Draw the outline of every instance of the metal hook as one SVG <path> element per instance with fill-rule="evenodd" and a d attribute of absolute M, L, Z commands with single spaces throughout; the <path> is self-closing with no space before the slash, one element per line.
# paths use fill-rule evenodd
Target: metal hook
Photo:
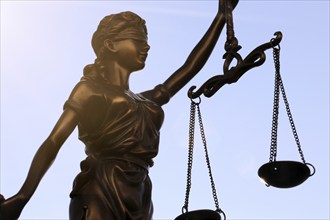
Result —
<path fill-rule="evenodd" d="M 182 214 L 184 214 L 188 212 L 188 208 L 187 205 L 184 205 L 182 208 Z"/>
<path fill-rule="evenodd" d="M 195 104 L 195 105 L 199 105 L 201 103 L 201 99 L 200 96 L 194 97 L 194 95 L 193 91 L 196 87 L 197 86 L 192 86 L 188 91 L 188 97 L 190 98 L 191 102 Z M 197 98 L 199 99 L 198 102 L 197 102 L 192 99 Z"/>
<path fill-rule="evenodd" d="M 277 49 L 280 50 L 280 45 L 281 44 L 277 43 L 275 41 L 277 39 L 273 38 L 270 40 L 270 44 L 273 49 Z M 273 42 L 275 42 L 274 45 Z"/>
<path fill-rule="evenodd" d="M 226 215 L 224 211 L 222 209 L 218 208 L 216 211 L 218 212 L 220 216 L 220 220 L 222 219 L 221 216 L 222 215 L 224 220 L 226 220 Z"/>
<path fill-rule="evenodd" d="M 310 175 L 311 176 L 313 176 L 314 175 L 316 171 L 315 167 L 311 164 L 309 163 L 305 163 L 308 167 L 308 164 L 311 168 L 312 166 L 312 171 Z"/>

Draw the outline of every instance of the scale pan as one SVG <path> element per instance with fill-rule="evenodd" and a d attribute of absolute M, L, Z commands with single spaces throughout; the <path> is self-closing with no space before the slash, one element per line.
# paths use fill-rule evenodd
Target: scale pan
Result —
<path fill-rule="evenodd" d="M 175 218 L 175 220 L 212 220 L 221 220 L 221 217 L 219 212 L 212 210 L 205 209 L 201 209 L 201 210 L 188 211 L 188 212 L 182 214 Z"/>
<path fill-rule="evenodd" d="M 289 188 L 297 186 L 304 182 L 307 178 L 311 176 L 315 173 L 315 169 L 312 165 L 294 161 L 276 161 L 274 162 L 270 162 L 263 165 L 259 168 L 258 173 L 259 177 L 265 182 L 267 186 L 271 186 L 281 188 Z M 313 169 L 312 174 L 311 171 L 307 165 L 310 165 Z"/>

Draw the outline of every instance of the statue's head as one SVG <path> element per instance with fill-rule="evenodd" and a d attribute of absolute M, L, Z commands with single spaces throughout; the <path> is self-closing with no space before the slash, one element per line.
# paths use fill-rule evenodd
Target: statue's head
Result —
<path fill-rule="evenodd" d="M 116 14 L 109 15 L 105 17 L 101 20 L 99 25 L 92 38 L 92 46 L 95 53 L 97 57 L 100 57 L 105 50 L 104 43 L 107 40 L 113 41 L 127 39 L 147 39 L 147 31 L 144 19 L 132 12 L 127 11 Z"/>

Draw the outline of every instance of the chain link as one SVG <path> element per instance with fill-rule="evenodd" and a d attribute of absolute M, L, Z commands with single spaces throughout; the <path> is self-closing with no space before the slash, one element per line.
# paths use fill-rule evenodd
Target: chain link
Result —
<path fill-rule="evenodd" d="M 273 55 L 275 67 L 275 74 L 274 103 L 273 108 L 272 131 L 271 141 L 270 156 L 270 162 L 276 161 L 277 151 L 277 132 L 278 126 L 279 104 L 279 94 L 282 93 L 282 95 L 286 110 L 287 114 L 293 134 L 301 159 L 304 163 L 306 163 L 300 143 L 299 139 L 293 119 L 292 113 L 291 113 L 284 86 L 280 73 L 280 48 L 275 48 L 274 46 L 273 51 Z"/>

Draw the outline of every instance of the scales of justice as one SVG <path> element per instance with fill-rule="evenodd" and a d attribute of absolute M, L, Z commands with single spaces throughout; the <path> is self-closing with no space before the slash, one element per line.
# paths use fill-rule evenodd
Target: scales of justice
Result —
<path fill-rule="evenodd" d="M 226 26 L 226 41 L 224 45 L 225 52 L 223 56 L 224 61 L 222 74 L 213 76 L 198 88 L 193 85 L 188 91 L 188 97 L 191 101 L 189 128 L 188 162 L 185 198 L 181 213 L 174 220 L 215 220 L 226 219 L 225 213 L 220 207 L 213 178 L 200 107 L 202 95 L 210 99 L 223 85 L 235 83 L 248 71 L 263 64 L 266 59 L 265 51 L 272 48 L 275 68 L 273 111 L 271 128 L 270 160 L 259 168 L 258 175 L 264 181 L 266 186 L 281 188 L 297 187 L 315 173 L 314 165 L 306 162 L 298 136 L 280 72 L 280 43 L 282 39 L 282 33 L 278 31 L 270 41 L 255 48 L 244 58 L 238 53 L 241 48 L 235 35 L 233 21 L 233 11 L 239 0 L 219 0 L 218 12 L 211 25 L 203 37 L 190 54 L 186 62 L 163 83 L 150 90 L 137 94 L 132 93 L 128 86 L 128 77 L 132 72 L 143 69 L 149 46 L 147 42 L 147 33 L 144 20 L 132 12 L 125 12 L 107 16 L 101 21 L 92 39 L 92 45 L 97 57 L 94 63 L 86 66 L 81 81 L 76 85 L 64 107 L 64 111 L 50 135 L 40 147 L 33 160 L 26 180 L 17 194 L 7 199 L 0 195 L 0 220 L 11 220 L 18 219 L 24 207 L 32 196 L 43 176 L 55 158 L 60 148 L 76 126 L 79 130 L 79 138 L 86 146 L 86 159 L 81 162 L 81 171 L 74 181 L 73 189 L 70 195 L 71 199 L 69 214 L 71 220 L 148 220 L 152 218 L 151 183 L 147 171 L 153 164 L 152 158 L 158 154 L 159 132 L 164 116 L 161 106 L 166 103 L 199 72 L 208 59 L 220 35 L 222 28 Z M 189 200 L 192 173 L 196 111 L 201 136 L 215 205 L 215 209 L 189 210 Z M 277 137 L 280 96 L 281 94 L 301 161 L 285 161 L 277 160 Z"/>

